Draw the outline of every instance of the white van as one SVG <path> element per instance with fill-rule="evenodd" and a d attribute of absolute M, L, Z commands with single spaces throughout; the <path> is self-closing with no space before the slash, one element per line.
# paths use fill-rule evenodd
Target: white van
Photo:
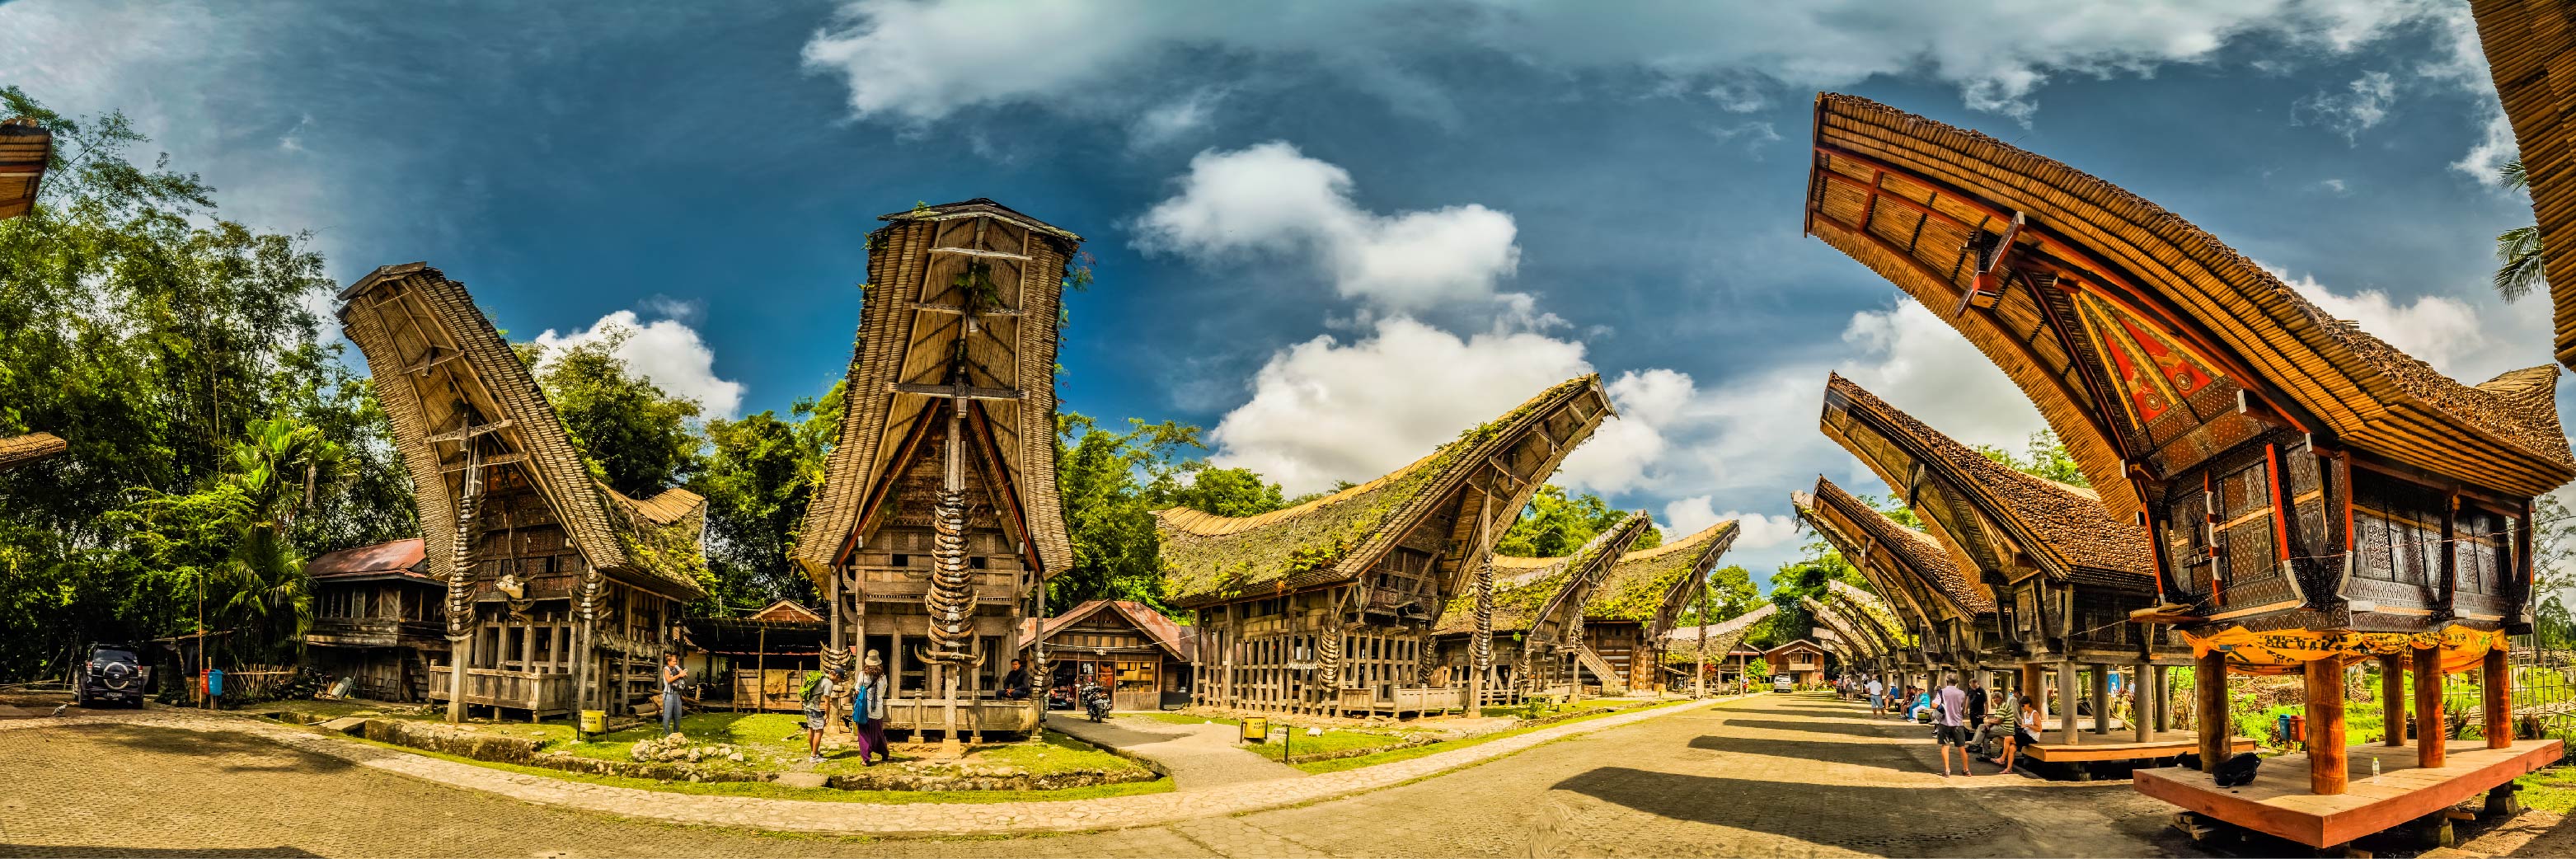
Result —
<path fill-rule="evenodd" d="M 1781 674 L 1775 676 L 1773 680 L 1773 688 L 1775 692 L 1794 692 L 1795 683 L 1791 675 Z"/>

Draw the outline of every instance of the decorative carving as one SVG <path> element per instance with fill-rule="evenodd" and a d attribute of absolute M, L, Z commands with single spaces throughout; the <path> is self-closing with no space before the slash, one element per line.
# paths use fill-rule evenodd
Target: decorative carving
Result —
<path fill-rule="evenodd" d="M 920 651 L 921 658 L 929 662 L 964 663 L 973 659 L 969 652 L 973 631 L 974 593 L 972 573 L 966 553 L 966 493 L 953 488 L 941 490 L 932 520 L 936 533 L 931 586 L 923 598 L 929 613 L 929 645 Z"/>

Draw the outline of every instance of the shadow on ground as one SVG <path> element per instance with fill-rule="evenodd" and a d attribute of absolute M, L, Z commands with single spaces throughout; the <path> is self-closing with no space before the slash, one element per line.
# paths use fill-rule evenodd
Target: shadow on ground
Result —
<path fill-rule="evenodd" d="M 1998 839 L 2014 838 L 2017 824 L 1981 807 L 1975 795 L 1923 788 L 1816 785 L 1784 785 L 1769 781 L 1656 772 L 1605 766 L 1562 781 L 1552 786 L 1656 816 L 1767 833 L 1814 843 L 1892 855 L 1990 855 Z"/>

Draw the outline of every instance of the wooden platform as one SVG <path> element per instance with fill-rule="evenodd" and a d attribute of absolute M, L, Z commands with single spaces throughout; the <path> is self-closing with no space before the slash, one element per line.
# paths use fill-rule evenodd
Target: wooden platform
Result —
<path fill-rule="evenodd" d="M 2447 765 L 2437 769 L 2416 769 L 2412 747 L 2352 746 L 2347 753 L 2352 775 L 2347 794 L 2323 797 L 2309 793 L 2307 758 L 2298 752 L 2265 761 L 2253 784 L 2231 789 L 2216 788 L 2209 773 L 2170 767 L 2135 771 L 2132 785 L 2141 793 L 2223 822 L 2320 848 L 2338 845 L 2435 813 L 2558 760 L 2564 752 L 2561 739 L 2521 740 L 2506 749 L 2487 749 L 2483 740 L 2453 740 L 2447 747 Z M 2370 760 L 2376 755 L 2383 774 L 2370 776 Z"/>
<path fill-rule="evenodd" d="M 2054 743 L 2057 733 L 2042 734 L 2042 742 L 2024 750 L 2028 756 L 2046 763 L 2152 760 L 2198 752 L 2198 735 L 2192 731 L 2170 731 L 2154 732 L 2148 741 L 2140 742 L 2128 730 L 2115 730 L 2106 736 L 2084 732 L 2077 744 Z M 2232 752 L 2254 751 L 2258 746 L 2257 740 L 2247 737 L 2232 738 Z"/>

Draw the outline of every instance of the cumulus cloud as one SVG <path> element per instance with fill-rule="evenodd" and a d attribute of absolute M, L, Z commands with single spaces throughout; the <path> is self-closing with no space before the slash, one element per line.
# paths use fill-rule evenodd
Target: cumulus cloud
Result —
<path fill-rule="evenodd" d="M 2360 132 L 2376 126 L 2388 117 L 2397 94 L 2396 79 L 2386 71 L 2370 71 L 2350 82 L 2343 92 L 2320 92 L 2294 105 L 2293 116 L 2303 121 L 2311 120 L 2340 132 L 2349 141 L 2354 141 Z"/>
<path fill-rule="evenodd" d="M 636 374 L 649 379 L 667 392 L 697 401 L 711 417 L 734 417 L 741 405 L 743 384 L 718 377 L 713 369 L 714 354 L 694 328 L 674 318 L 661 318 L 646 322 L 632 310 L 622 310 L 606 315 L 589 327 L 562 334 L 551 328 L 537 335 L 534 342 L 548 352 L 620 336 L 625 337 L 614 352 Z"/>
<path fill-rule="evenodd" d="M 1300 260 L 1330 279 L 1337 293 L 1397 313 L 1494 298 L 1496 283 L 1516 270 L 1520 254 L 1512 216 L 1477 204 L 1382 215 L 1362 209 L 1351 198 L 1353 179 L 1344 168 L 1306 156 L 1290 143 L 1275 141 L 1233 151 L 1206 150 L 1195 156 L 1175 195 L 1155 205 L 1135 222 L 1138 249 L 1210 263 L 1252 256 Z"/>
<path fill-rule="evenodd" d="M 1427 0 L 1401 6 L 1357 0 L 1288 4 L 1171 4 L 1137 0 L 1043 0 L 1005 5 L 997 0 L 843 0 L 836 16 L 802 48 L 806 69 L 846 80 L 853 114 L 915 123 L 938 120 L 965 109 L 1023 102 L 1087 110 L 1158 87 L 1178 88 L 1165 64 L 1183 57 L 1217 55 L 1237 59 L 1235 75 L 1259 75 L 1277 60 L 1302 61 L 1397 101 L 1439 99 L 1415 70 L 1467 52 L 1564 72 L 1642 73 L 1656 92 L 1697 92 L 1725 111 L 1753 110 L 1769 103 L 1769 92 L 1846 86 L 1878 76 L 1917 75 L 1952 87 L 1972 109 L 2026 118 L 2035 110 L 2035 92 L 2053 77 L 2151 73 L 2162 64 L 2205 62 L 2231 40 L 2266 38 L 2293 52 L 2347 53 L 2405 28 L 2431 26 L 2455 34 L 2466 16 L 2440 0 L 2356 3 L 2333 0 L 2162 0 L 2117 4 L 2045 4 L 2022 0 L 1987 0 L 1969 9 L 1950 4 L 1895 4 L 1861 0 L 1757 4 L 1662 4 L 1640 14 L 1605 13 L 1598 5 L 1558 0 L 1518 3 Z M 1008 57 L 1009 62 L 957 62 L 959 56 Z"/>
<path fill-rule="evenodd" d="M 1740 532 L 1732 548 L 1749 550 L 1767 549 L 1787 544 L 1798 537 L 1798 522 L 1792 515 L 1751 513 L 1732 510 L 1722 513 L 1715 512 L 1712 496 L 1702 495 L 1674 500 L 1665 505 L 1661 522 L 1669 539 L 1693 533 L 1726 519 L 1737 521 Z"/>
<path fill-rule="evenodd" d="M 1291 494 L 1330 488 L 1337 479 L 1363 483 L 1416 459 L 1470 427 L 1504 413 L 1553 384 L 1591 371 L 1582 345 L 1527 331 L 1496 331 L 1463 338 L 1407 317 L 1379 319 L 1367 337 L 1347 344 L 1327 334 L 1275 353 L 1253 378 L 1251 400 L 1224 416 L 1210 435 L 1217 449 L 1211 460 L 1222 467 L 1248 467 L 1276 481 Z"/>

